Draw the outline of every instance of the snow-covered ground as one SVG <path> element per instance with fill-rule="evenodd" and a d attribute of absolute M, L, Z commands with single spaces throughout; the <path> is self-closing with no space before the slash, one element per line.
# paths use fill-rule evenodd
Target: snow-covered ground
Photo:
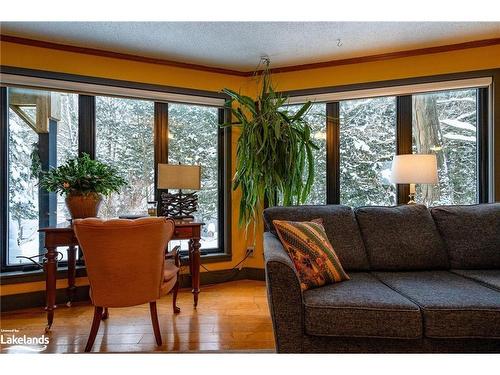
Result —
<path fill-rule="evenodd" d="M 38 254 L 39 249 L 38 220 L 21 220 L 21 226 L 23 229 L 23 240 L 21 244 L 17 241 L 20 229 L 16 221 L 9 220 L 9 234 L 8 238 L 9 244 L 9 257 L 8 262 L 12 265 L 24 263 L 28 261 L 16 258 L 18 256 L 32 256 Z"/>

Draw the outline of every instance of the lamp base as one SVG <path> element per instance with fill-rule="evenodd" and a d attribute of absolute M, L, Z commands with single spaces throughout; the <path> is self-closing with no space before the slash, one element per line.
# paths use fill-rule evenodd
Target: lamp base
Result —
<path fill-rule="evenodd" d="M 409 205 L 416 204 L 415 198 L 415 194 L 409 194 L 409 201 L 406 203 Z"/>
<path fill-rule="evenodd" d="M 415 184 L 410 184 L 410 187 L 409 200 L 407 204 L 416 204 L 415 200 L 416 194 L 416 189 Z"/>
<path fill-rule="evenodd" d="M 189 193 L 183 193 L 180 189 L 178 193 L 171 193 L 167 191 L 163 191 L 160 195 L 159 216 L 166 216 L 178 220 L 194 219 L 192 214 L 197 211 L 198 201 L 198 197 L 195 192 Z"/>

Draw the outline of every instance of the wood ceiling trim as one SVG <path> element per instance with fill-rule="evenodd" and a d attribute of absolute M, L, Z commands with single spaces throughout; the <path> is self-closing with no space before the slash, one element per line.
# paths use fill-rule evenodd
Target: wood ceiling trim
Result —
<path fill-rule="evenodd" d="M 261 72 L 235 70 L 175 61 L 164 59 L 147 57 L 138 55 L 115 52 L 92 48 L 82 47 L 7 35 L 0 33 L 0 41 L 51 49 L 92 55 L 162 65 L 208 72 L 245 77 L 252 76 Z M 500 44 L 500 38 L 492 38 L 453 44 L 385 53 L 342 59 L 333 60 L 322 62 L 280 67 L 271 69 L 271 73 L 281 73 L 346 65 L 381 61 L 430 54 L 440 53 L 473 48 L 486 47 Z"/>
<path fill-rule="evenodd" d="M 500 44 L 500 38 L 492 38 L 461 43 L 430 47 L 386 53 L 350 58 L 314 63 L 274 68 L 270 70 L 274 73 L 280 73 L 304 70 L 338 66 L 343 65 L 355 64 L 388 60 L 423 55 L 447 52 L 459 50 L 490 46 Z"/>
<path fill-rule="evenodd" d="M 98 56 L 112 58 L 169 66 L 208 72 L 240 76 L 247 76 L 246 72 L 229 69 L 213 67 L 197 64 L 179 62 L 170 60 L 116 52 L 92 48 L 83 47 L 37 40 L 1 34 L 0 35 L 0 41 L 51 49 Z"/>

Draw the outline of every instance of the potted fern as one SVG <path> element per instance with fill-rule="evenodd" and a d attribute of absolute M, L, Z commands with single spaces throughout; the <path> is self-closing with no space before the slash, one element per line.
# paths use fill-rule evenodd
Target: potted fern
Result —
<path fill-rule="evenodd" d="M 283 205 L 299 204 L 306 201 L 314 181 L 314 162 L 312 150 L 317 148 L 312 139 L 311 128 L 306 120 L 306 116 L 312 104 L 311 102 L 304 103 L 299 110 L 293 114 L 285 108 L 288 97 L 277 92 L 273 89 L 269 67 L 269 59 L 264 58 L 260 81 L 262 86 L 257 100 L 228 89 L 223 90 L 230 98 L 226 104 L 231 111 L 236 121 L 223 125 L 238 127 L 241 131 L 237 142 L 236 159 L 236 172 L 233 178 L 233 189 L 241 188 L 242 195 L 240 203 L 239 223 L 247 228 L 250 223 L 258 220 L 258 216 L 265 205 L 275 206 L 279 197 Z"/>
<path fill-rule="evenodd" d="M 72 219 L 80 218 L 93 217 L 97 216 L 99 207 L 102 201 L 102 195 L 107 196 L 114 192 L 118 192 L 120 188 L 126 185 L 126 181 L 121 177 L 116 169 L 97 160 L 91 159 L 89 155 L 84 153 L 81 157 L 68 160 L 65 164 L 43 173 L 41 181 L 41 186 L 50 192 L 56 192 L 67 197 L 65 201 Z"/>

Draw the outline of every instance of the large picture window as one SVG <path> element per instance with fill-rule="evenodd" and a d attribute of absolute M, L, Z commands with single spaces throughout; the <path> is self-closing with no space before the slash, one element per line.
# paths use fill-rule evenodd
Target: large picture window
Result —
<path fill-rule="evenodd" d="M 322 89 L 300 90 L 295 96 L 289 92 L 291 103 L 301 103 L 307 100 L 316 100 L 308 118 L 314 130 L 314 138 L 321 148 L 315 155 L 317 171 L 313 189 L 307 203 L 323 204 L 325 195 L 329 204 L 342 204 L 356 207 L 368 205 L 390 206 L 408 202 L 409 185 L 404 184 L 397 186 L 390 181 L 391 165 L 394 155 L 411 153 L 436 154 L 438 164 L 438 184 L 416 184 L 416 202 L 432 206 L 438 205 L 471 204 L 492 201 L 493 192 L 499 188 L 492 179 L 492 136 L 494 123 L 489 120 L 495 116 L 490 112 L 493 78 L 486 76 L 479 76 L 474 78 L 437 81 L 427 78 L 421 83 L 413 79 L 381 83 L 380 88 L 370 83 L 342 87 L 343 91 L 326 91 Z M 315 136 L 324 133 L 326 141 L 322 142 Z M 299 105 L 289 105 L 290 111 L 296 110 Z M 315 118 L 327 118 L 326 124 Z"/>
<path fill-rule="evenodd" d="M 0 87 L 1 131 L 0 157 L 1 191 L 0 202 L 2 207 L 1 260 L 2 271 L 33 270 L 37 268 L 26 257 L 38 256 L 44 253 L 42 235 L 38 231 L 41 227 L 68 225 L 70 216 L 63 197 L 43 190 L 39 185 L 41 173 L 83 153 L 115 167 L 128 183 L 120 192 L 105 198 L 99 210 L 99 217 L 111 218 L 123 215 L 147 215 L 148 202 L 158 198 L 155 183 L 157 169 L 155 163 L 198 164 L 202 166 L 202 188 L 199 192 L 199 207 L 195 219 L 204 222 L 201 241 L 203 254 L 210 254 L 213 260 L 219 255 L 226 259 L 230 254 L 230 220 L 227 213 L 230 209 L 230 160 L 230 131 L 222 129 L 219 124 L 229 112 L 223 108 L 225 97 L 220 93 L 193 92 L 193 101 L 198 104 L 181 104 L 166 101 L 171 97 L 176 100 L 178 95 L 184 100 L 190 98 L 183 89 L 181 94 L 160 91 L 146 92 L 145 98 L 127 98 L 120 95 L 127 90 L 118 87 L 114 95 L 111 88 L 102 86 L 106 96 L 13 87 Z M 68 82 L 68 91 L 74 90 L 78 85 Z M 61 248 L 62 262 L 66 261 L 67 253 Z M 183 240 L 182 247 L 187 249 L 187 242 Z"/>
<path fill-rule="evenodd" d="M 310 108 L 305 117 L 311 127 L 311 132 L 314 143 L 318 146 L 318 150 L 313 150 L 313 154 L 315 170 L 315 179 L 309 196 L 305 204 L 316 205 L 326 204 L 326 179 L 327 175 L 326 160 L 327 151 L 326 148 L 326 141 L 327 137 L 326 132 L 326 125 L 327 121 L 326 114 L 326 104 L 322 103 L 315 103 Z M 295 114 L 303 105 L 291 105 L 286 107 L 291 115 Z M 304 180 L 306 178 L 308 171 L 304 170 Z"/>
<path fill-rule="evenodd" d="M 416 185 L 417 201 L 430 205 L 451 204 L 469 204 L 476 203 L 478 198 L 477 183 L 478 179 L 477 114 L 477 90 L 472 88 L 467 90 L 455 90 L 413 95 L 412 100 L 413 117 L 412 126 L 412 148 L 414 153 L 435 154 L 438 162 L 438 185 Z"/>
<path fill-rule="evenodd" d="M 38 228 L 46 226 L 64 224 L 69 217 L 62 197 L 47 192 L 40 188 L 39 183 L 40 173 L 51 167 L 55 167 L 76 156 L 78 152 L 78 96 L 74 94 L 19 88 L 9 88 L 7 101 L 8 105 L 7 137 L 8 197 L 8 207 L 7 248 L 6 265 L 21 265 L 30 263 L 27 259 L 18 257 L 29 257 L 43 253 Z"/>
<path fill-rule="evenodd" d="M 124 214 L 146 214 L 147 201 L 158 197 L 154 184 L 157 163 L 199 164 L 202 168 L 202 186 L 196 219 L 204 222 L 201 243 L 204 253 L 226 255 L 230 253 L 231 142 L 229 129 L 222 130 L 219 124 L 229 111 L 222 108 L 225 97 L 218 93 L 125 82 L 115 87 L 97 78 L 76 76 L 68 81 L 53 79 L 54 73 L 32 71 L 33 85 L 26 84 L 26 75 L 6 66 L 2 78 L 12 80 L 3 82 L 0 93 L 0 181 L 1 263 L 3 271 L 29 268 L 29 262 L 23 258 L 43 253 L 40 227 L 66 224 L 69 217 L 63 197 L 44 191 L 39 185 L 40 172 L 59 165 L 83 152 L 116 167 L 128 182 L 128 186 L 105 200 L 99 216 L 114 217 Z M 287 94 L 291 97 L 290 103 L 303 103 L 307 100 L 315 100 L 307 117 L 311 125 L 314 141 L 320 147 L 314 153 L 316 171 L 314 185 L 306 204 L 393 205 L 407 201 L 407 185 L 395 186 L 388 181 L 393 155 L 409 153 L 433 153 L 437 155 L 439 184 L 433 185 L 417 185 L 417 202 L 429 205 L 482 203 L 498 199 L 500 189 L 493 177 L 498 171 L 494 151 L 499 141 L 500 110 L 493 108 L 500 92 L 500 69 L 435 77 L 415 78 L 330 88 L 310 89 Z M 79 82 L 93 82 L 97 92 L 78 94 Z M 127 98 L 132 87 L 139 98 Z M 287 109 L 293 113 L 299 107 L 291 104 Z M 26 88 L 30 87 L 54 87 L 54 89 Z M 43 86 L 36 80 L 41 78 L 45 80 Z M 16 74 L 23 78 L 16 82 Z"/>
<path fill-rule="evenodd" d="M 219 176 L 218 135 L 220 131 L 218 121 L 218 109 L 212 107 L 182 104 L 169 104 L 168 109 L 168 162 L 172 164 L 201 165 L 201 189 L 198 193 L 198 210 L 194 214 L 196 219 L 205 223 L 202 232 L 201 249 L 216 249 L 219 245 Z M 188 249 L 185 240 L 182 244 L 182 249 Z"/>
<path fill-rule="evenodd" d="M 118 193 L 114 193 L 105 199 L 100 209 L 100 215 L 104 217 L 115 217 L 125 214 L 147 214 L 147 202 L 154 200 L 154 102 L 141 100 L 97 96 L 96 101 L 96 158 L 117 168 L 126 180 L 128 184 Z"/>
<path fill-rule="evenodd" d="M 396 97 L 381 97 L 375 98 L 341 101 L 340 106 L 340 203 L 352 206 L 375 205 L 394 205 L 396 201 L 395 186 L 389 183 L 387 178 L 393 156 L 396 152 Z"/>

